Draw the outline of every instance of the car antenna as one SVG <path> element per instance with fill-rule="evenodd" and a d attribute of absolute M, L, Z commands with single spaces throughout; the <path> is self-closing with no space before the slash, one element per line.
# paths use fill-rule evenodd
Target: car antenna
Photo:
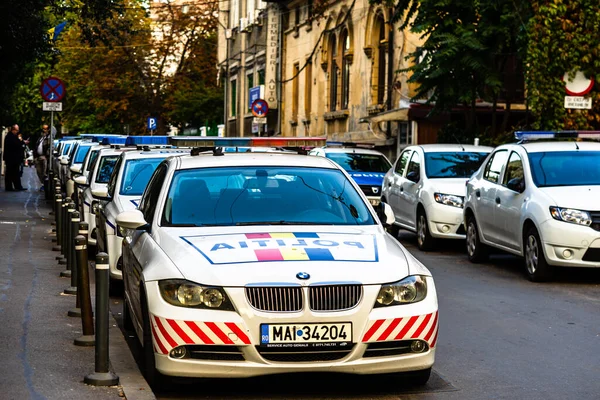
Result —
<path fill-rule="evenodd" d="M 458 139 L 453 133 L 452 135 L 459 145 L 461 147 L 462 151 L 465 151 L 465 149 L 461 143 Z"/>
<path fill-rule="evenodd" d="M 578 145 L 576 140 L 574 143 L 576 147 L 577 150 L 581 150 L 580 149 Z"/>

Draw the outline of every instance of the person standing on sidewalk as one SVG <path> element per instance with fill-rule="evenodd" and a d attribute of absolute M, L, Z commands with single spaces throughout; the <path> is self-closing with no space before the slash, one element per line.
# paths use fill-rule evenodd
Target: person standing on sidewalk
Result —
<path fill-rule="evenodd" d="M 41 183 L 41 187 L 40 190 L 43 191 L 48 170 L 48 161 L 50 158 L 49 150 L 50 152 L 50 131 L 48 125 L 44 124 L 42 128 L 42 132 L 39 138 L 36 142 L 33 148 L 34 161 L 37 175 Z"/>
<path fill-rule="evenodd" d="M 19 126 L 15 124 L 11 126 L 10 132 L 6 135 L 3 148 L 3 159 L 6 165 L 5 178 L 5 191 L 13 191 L 28 190 L 22 187 L 20 176 L 20 167 L 24 160 L 23 142 L 18 138 Z"/>

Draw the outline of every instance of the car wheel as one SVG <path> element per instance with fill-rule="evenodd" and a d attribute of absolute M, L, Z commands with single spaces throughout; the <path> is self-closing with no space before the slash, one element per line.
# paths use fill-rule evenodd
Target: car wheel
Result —
<path fill-rule="evenodd" d="M 421 386 L 425 385 L 428 381 L 430 377 L 431 373 L 431 367 L 424 370 L 415 371 L 408 373 L 406 373 L 407 383 L 414 386 Z"/>
<path fill-rule="evenodd" d="M 145 301 L 142 307 L 143 329 L 143 370 L 144 376 L 147 382 L 153 390 L 160 389 L 164 383 L 164 376 L 156 369 L 154 348 L 149 314 Z"/>
<path fill-rule="evenodd" d="M 435 239 L 431 236 L 428 226 L 427 216 L 424 211 L 419 211 L 417 217 L 417 240 L 418 248 L 423 251 L 431 250 L 434 246 Z"/>
<path fill-rule="evenodd" d="M 471 262 L 475 263 L 479 263 L 487 260 L 489 254 L 489 250 L 487 246 L 481 242 L 478 231 L 477 225 L 474 217 L 470 216 L 467 221 L 467 229 L 466 242 L 468 258 Z"/>
<path fill-rule="evenodd" d="M 525 258 L 526 272 L 528 279 L 534 282 L 541 282 L 550 279 L 552 272 L 551 266 L 547 262 L 543 250 L 543 246 L 536 228 L 532 226 L 528 231 L 525 238 Z"/>

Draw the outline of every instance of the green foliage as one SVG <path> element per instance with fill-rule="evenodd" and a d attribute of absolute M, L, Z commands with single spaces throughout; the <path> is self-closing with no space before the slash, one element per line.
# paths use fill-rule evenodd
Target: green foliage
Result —
<path fill-rule="evenodd" d="M 567 72 L 583 71 L 588 77 L 594 77 L 597 82 L 600 78 L 600 16 L 597 0 L 552 0 L 548 1 L 532 1 L 535 14 L 529 25 L 529 41 L 527 62 L 529 66 L 527 75 L 528 91 L 528 100 L 533 114 L 536 118 L 535 127 L 539 129 L 570 129 L 593 130 L 600 129 L 600 93 L 597 83 L 595 89 L 588 96 L 592 97 L 592 110 L 573 110 L 564 108 L 565 85 L 561 78 Z"/>

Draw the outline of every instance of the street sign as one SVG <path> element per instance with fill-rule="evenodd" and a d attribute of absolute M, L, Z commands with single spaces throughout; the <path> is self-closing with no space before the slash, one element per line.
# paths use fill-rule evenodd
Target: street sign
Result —
<path fill-rule="evenodd" d="M 251 108 L 254 101 L 255 101 L 263 97 L 264 87 L 264 85 L 258 85 L 260 86 L 253 87 L 249 89 L 249 105 L 247 105 Z"/>
<path fill-rule="evenodd" d="M 565 83 L 565 90 L 568 96 L 583 96 L 588 93 L 593 89 L 595 82 L 593 77 L 587 78 L 582 71 L 578 71 L 573 74 L 568 72 L 564 74 L 563 78 L 562 78 Z"/>
<path fill-rule="evenodd" d="M 62 102 L 43 102 L 43 111 L 62 111 Z"/>
<path fill-rule="evenodd" d="M 565 96 L 564 107 L 570 109 L 592 109 L 592 99 L 590 96 L 589 98 L 578 96 Z"/>
<path fill-rule="evenodd" d="M 147 129 L 150 130 L 156 130 L 157 128 L 157 118 L 153 117 L 148 117 L 147 122 Z"/>
<path fill-rule="evenodd" d="M 65 94 L 65 87 L 63 82 L 59 78 L 55 77 L 50 77 L 45 79 L 44 80 L 40 88 L 40 92 L 43 99 L 48 102 L 58 102 L 62 100 Z"/>
<path fill-rule="evenodd" d="M 254 116 L 259 118 L 266 117 L 269 109 L 268 105 L 266 101 L 262 99 L 257 99 L 252 103 L 251 107 L 251 111 Z"/>
<path fill-rule="evenodd" d="M 266 124 L 267 122 L 267 118 L 265 117 L 254 117 L 252 123 L 255 124 Z"/>

